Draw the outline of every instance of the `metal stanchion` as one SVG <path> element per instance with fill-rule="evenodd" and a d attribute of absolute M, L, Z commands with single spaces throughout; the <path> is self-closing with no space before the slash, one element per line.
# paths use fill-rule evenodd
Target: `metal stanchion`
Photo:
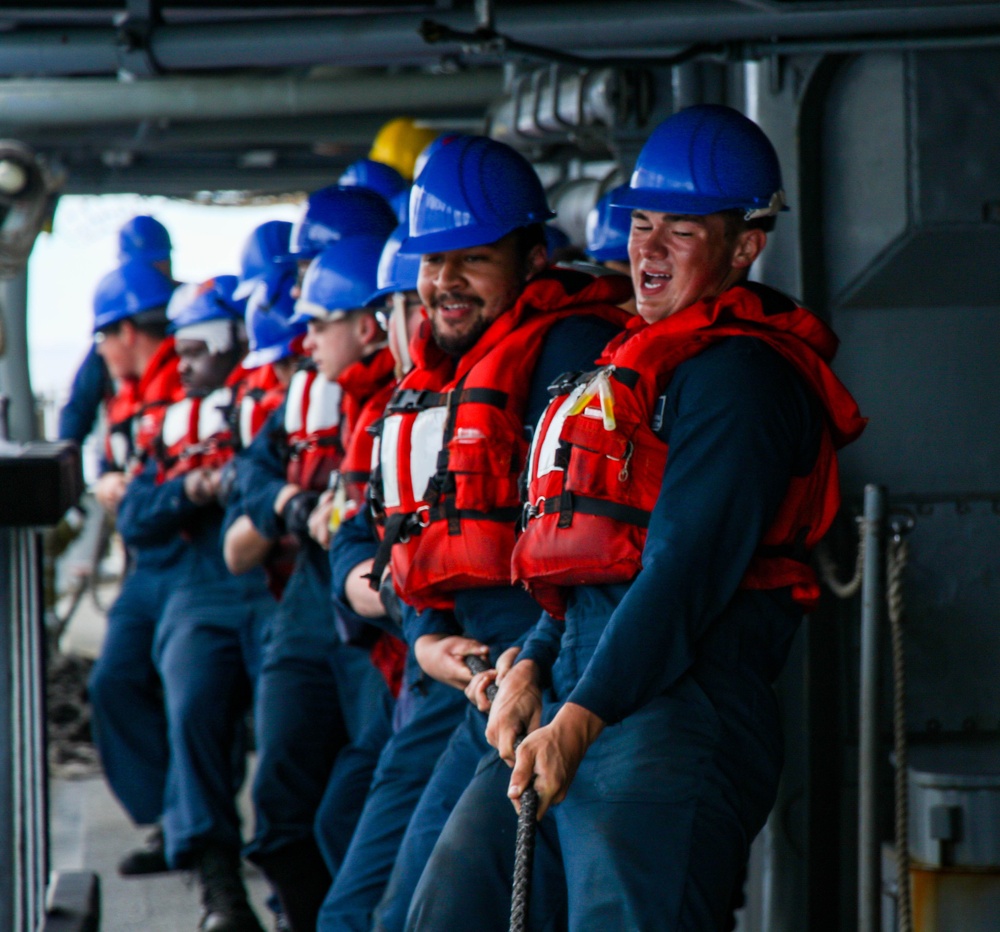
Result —
<path fill-rule="evenodd" d="M 862 595 L 859 740 L 858 932 L 878 932 L 880 925 L 880 844 L 878 828 L 877 777 L 879 757 L 878 707 L 879 640 L 884 621 L 885 603 L 885 567 L 883 555 L 883 532 L 886 510 L 886 494 L 884 488 L 872 484 L 865 487 L 864 506 L 864 526 L 865 544 Z"/>

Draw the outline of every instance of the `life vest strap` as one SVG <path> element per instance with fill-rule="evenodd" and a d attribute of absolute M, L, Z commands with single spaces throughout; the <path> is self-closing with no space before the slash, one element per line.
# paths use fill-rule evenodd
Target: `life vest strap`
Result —
<path fill-rule="evenodd" d="M 446 392 L 439 392 L 430 390 L 405 388 L 398 390 L 387 406 L 386 413 L 409 413 L 418 412 L 432 408 L 471 403 L 487 404 L 499 408 L 506 408 L 509 395 L 503 391 L 480 387 Z"/>
<path fill-rule="evenodd" d="M 308 450 L 337 446 L 340 441 L 339 430 L 331 434 L 316 436 L 311 436 L 305 439 L 292 442 L 288 446 L 292 458 Z"/>
<path fill-rule="evenodd" d="M 644 529 L 648 527 L 650 513 L 642 509 L 603 499 L 581 495 L 565 489 L 559 496 L 524 505 L 524 516 L 525 524 L 532 519 L 545 515 L 560 514 L 559 527 L 568 527 L 575 513 L 618 520 Z"/>
<path fill-rule="evenodd" d="M 383 536 L 375 555 L 371 572 L 366 576 L 372 589 L 378 591 L 382 575 L 391 558 L 392 547 L 397 543 L 407 543 L 412 535 L 417 534 L 434 522 L 444 520 L 449 522 L 449 529 L 454 522 L 463 520 L 472 521 L 493 521 L 514 524 L 520 516 L 522 510 L 518 507 L 499 508 L 486 512 L 467 509 L 455 509 L 449 499 L 433 506 L 423 506 L 415 512 L 393 514 L 385 519 Z"/>

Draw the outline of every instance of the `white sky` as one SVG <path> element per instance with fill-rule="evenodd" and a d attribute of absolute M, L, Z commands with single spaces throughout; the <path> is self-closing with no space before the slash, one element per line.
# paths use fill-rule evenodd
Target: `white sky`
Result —
<path fill-rule="evenodd" d="M 73 376 L 90 343 L 93 313 L 92 296 L 101 277 L 117 265 L 117 230 L 135 214 L 150 214 L 166 226 L 172 238 L 174 277 L 181 281 L 201 281 L 218 274 L 238 274 L 241 249 L 248 235 L 258 224 L 271 219 L 294 220 L 300 211 L 294 203 L 260 207 L 230 207 L 198 205 L 161 198 L 130 195 L 67 196 L 60 199 L 51 233 L 41 233 L 35 245 L 28 266 L 28 336 L 32 385 L 36 394 L 55 398 L 57 405 L 64 401 Z"/>

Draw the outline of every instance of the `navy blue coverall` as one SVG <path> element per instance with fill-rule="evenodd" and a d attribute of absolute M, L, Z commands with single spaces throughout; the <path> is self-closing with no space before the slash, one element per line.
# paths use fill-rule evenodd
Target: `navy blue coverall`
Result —
<path fill-rule="evenodd" d="M 130 552 L 129 569 L 116 600 L 109 610 L 107 631 L 100 655 L 92 671 L 87 690 L 93 710 L 94 736 L 107 782 L 135 824 L 153 824 L 162 816 L 169 755 L 162 685 L 152 660 L 155 632 L 164 607 L 179 579 L 188 576 L 199 555 L 178 533 L 150 538 L 137 529 L 143 520 L 144 498 L 134 480 L 120 502 L 116 524 Z M 170 510 L 169 521 L 179 522 L 193 507 L 184 495 L 173 495 L 161 501 L 161 507 Z"/>
<path fill-rule="evenodd" d="M 538 618 L 537 603 L 523 590 L 505 586 L 455 592 L 455 612 L 404 610 L 404 632 L 411 649 L 405 688 L 422 688 L 423 694 L 415 700 L 409 716 L 385 746 L 355 837 L 320 914 L 320 931 L 371 929 L 373 909 L 377 930 L 402 929 L 414 886 L 450 812 L 473 775 L 480 758 L 490 750 L 484 736 L 486 718 L 467 702 L 463 692 L 422 676 L 413 658 L 413 643 L 424 634 L 463 634 L 489 646 L 491 662 L 523 637 Z M 549 330 L 532 376 L 524 422 L 528 437 L 549 402 L 548 386 L 567 369 L 588 369 L 619 328 L 598 318 L 583 315 L 562 320 Z"/>
<path fill-rule="evenodd" d="M 223 563 L 220 533 L 224 514 L 218 505 L 197 506 L 184 495 L 184 476 L 156 483 L 156 463 L 151 461 L 130 485 L 119 512 L 119 528 L 126 543 L 144 549 L 175 538 L 188 550 L 182 567 L 174 568 L 160 609 L 151 653 L 161 680 L 167 719 L 169 756 L 162 818 L 168 863 L 177 868 L 187 867 L 208 843 L 239 851 L 241 844 L 240 824 L 234 797 L 242 778 L 243 764 L 239 753 L 239 728 L 250 703 L 252 682 L 259 662 L 260 631 L 276 606 L 260 570 L 234 578 Z"/>
<path fill-rule="evenodd" d="M 755 591 L 738 588 L 745 569 L 782 501 L 791 476 L 807 474 L 816 460 L 823 416 L 820 407 L 788 363 L 760 341 L 741 337 L 723 340 L 678 367 L 666 393 L 659 435 L 670 445 L 670 457 L 650 523 L 640 575 L 629 584 L 575 587 L 571 594 L 564 627 L 545 615 L 527 640 L 521 658 L 532 658 L 551 679 L 542 714 L 547 723 L 566 700 L 579 703 L 608 724 L 587 752 L 563 802 L 544 816 L 539 827 L 544 842 L 535 856 L 543 863 L 560 847 L 568 893 L 569 929 L 715 930 L 728 928 L 751 844 L 773 805 L 782 762 L 782 735 L 772 683 L 784 663 L 802 614 L 787 590 Z M 444 932 L 468 928 L 468 916 L 475 913 L 479 930 L 508 928 L 514 811 L 505 797 L 511 771 L 494 753 L 458 804 L 421 879 L 408 920 L 408 929 Z"/>
<path fill-rule="evenodd" d="M 262 662 L 255 698 L 255 720 L 258 761 L 253 787 L 256 822 L 254 838 L 246 849 L 247 856 L 270 872 L 269 862 L 293 846 L 314 847 L 313 823 L 338 753 L 351 741 L 359 741 L 372 720 L 388 717 L 387 686 L 364 648 L 343 644 L 337 636 L 330 594 L 330 571 L 327 553 L 310 540 L 300 548 L 294 568 L 265 633 Z M 237 461 L 239 506 L 262 535 L 276 541 L 283 533 L 272 505 L 286 482 L 285 404 L 280 405 Z M 363 802 L 366 780 L 356 781 L 357 799 L 342 799 L 347 837 L 334 844 L 343 851 Z"/>

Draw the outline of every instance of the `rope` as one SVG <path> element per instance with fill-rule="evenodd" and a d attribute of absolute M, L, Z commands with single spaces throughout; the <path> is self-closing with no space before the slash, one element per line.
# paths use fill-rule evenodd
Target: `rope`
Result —
<path fill-rule="evenodd" d="M 866 524 L 863 518 L 857 518 L 857 524 L 859 537 L 853 577 L 846 583 L 840 581 L 837 567 L 826 538 L 820 541 L 816 548 L 816 556 L 822 580 L 835 596 L 842 599 L 852 598 L 860 589 L 862 583 L 865 552 Z"/>
<path fill-rule="evenodd" d="M 538 794 L 530 784 L 522 793 L 515 843 L 515 861 L 513 875 L 509 932 L 526 932 L 536 831 L 537 824 Z M 491 668 L 480 656 L 469 655 L 464 658 L 466 665 L 474 676 Z M 487 697 L 492 703 L 499 689 L 495 682 L 486 688 Z M 514 741 L 515 752 L 523 739 L 523 734 Z"/>
<path fill-rule="evenodd" d="M 891 638 L 893 674 L 893 716 L 894 750 L 896 762 L 895 775 L 895 830 L 898 896 L 898 911 L 897 926 L 898 932 L 912 932 L 913 928 L 908 831 L 908 785 L 905 700 L 905 672 L 903 642 L 903 605 L 902 575 L 908 559 L 908 544 L 900 529 L 895 529 L 887 547 L 887 596 Z"/>

